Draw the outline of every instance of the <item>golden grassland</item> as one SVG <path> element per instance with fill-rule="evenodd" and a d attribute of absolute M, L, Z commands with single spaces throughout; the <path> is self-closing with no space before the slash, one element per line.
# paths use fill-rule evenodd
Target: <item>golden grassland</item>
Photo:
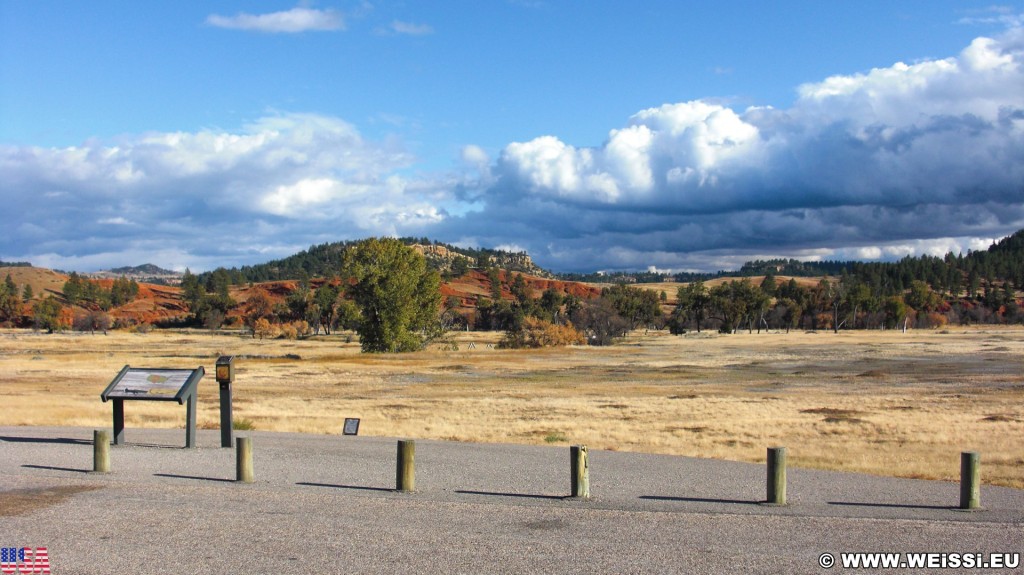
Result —
<path fill-rule="evenodd" d="M 919 478 L 957 480 L 960 451 L 980 450 L 984 483 L 1024 487 L 1024 330 L 988 328 L 941 331 L 735 334 L 691 334 L 673 337 L 665 332 L 635 333 L 616 346 L 513 351 L 491 348 L 501 334 L 461 333 L 455 336 L 459 349 L 392 355 L 362 355 L 352 335 L 316 337 L 301 341 L 258 341 L 244 336 L 193 332 L 172 332 L 44 335 L 25 331 L 0 331 L 0 425 L 109 427 L 112 409 L 98 395 L 125 364 L 141 367 L 207 368 L 199 393 L 198 416 L 201 428 L 218 427 L 218 388 L 212 376 L 218 354 L 238 355 L 234 416 L 249 421 L 259 430 L 339 434 L 345 417 L 360 417 L 360 434 L 467 441 L 563 445 L 586 444 L 589 448 L 660 453 L 763 462 L 767 446 L 788 446 L 791 465 Z M 126 403 L 128 434 L 133 427 L 184 427 L 185 409 L 173 403 L 136 401 Z"/>

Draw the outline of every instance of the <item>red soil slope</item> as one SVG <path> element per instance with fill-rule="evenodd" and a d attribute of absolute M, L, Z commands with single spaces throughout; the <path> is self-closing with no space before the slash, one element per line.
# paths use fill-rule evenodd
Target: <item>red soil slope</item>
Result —
<path fill-rule="evenodd" d="M 181 288 L 142 283 L 136 300 L 109 312 L 112 318 L 126 323 L 152 324 L 188 317 L 188 310 L 181 297 Z M 443 283 L 441 287 L 442 296 L 446 301 L 450 296 L 458 299 L 457 311 L 465 315 L 472 314 L 481 298 L 491 298 L 491 287 L 488 275 L 478 270 L 472 270 L 462 277 Z M 9 272 L 20 290 L 25 284 L 32 285 L 36 300 L 50 294 L 63 300 L 62 287 L 67 277 L 47 269 L 26 267 L 0 267 L 0 282 Z M 257 292 L 264 292 L 274 304 L 284 303 L 285 299 L 298 288 L 298 282 L 293 280 L 260 283 L 253 286 L 239 286 L 231 289 L 230 295 L 240 305 L 230 312 L 229 317 L 240 317 L 245 311 L 245 302 Z M 585 299 L 600 296 L 601 285 L 560 281 L 522 274 L 534 297 L 540 297 L 545 290 L 551 289 Z M 637 284 L 636 287 L 665 291 L 668 298 L 666 304 L 671 307 L 675 302 L 676 290 L 680 284 Z M 513 300 L 510 287 L 516 273 L 501 271 L 499 275 L 502 286 L 502 300 Z M 820 278 L 795 278 L 803 285 L 814 286 Z M 733 278 L 719 278 L 705 283 L 710 287 Z M 114 280 L 96 280 L 108 290 Z M 324 280 L 312 280 L 311 285 L 315 289 L 323 285 Z M 85 312 L 85 307 L 73 306 L 72 313 Z M 749 279 L 758 285 L 763 277 Z M 778 277 L 779 282 L 788 281 L 790 277 Z M 26 307 L 27 314 L 31 301 Z"/>

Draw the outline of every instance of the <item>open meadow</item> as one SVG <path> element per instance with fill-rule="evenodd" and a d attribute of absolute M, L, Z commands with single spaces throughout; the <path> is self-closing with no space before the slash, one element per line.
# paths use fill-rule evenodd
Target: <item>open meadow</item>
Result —
<path fill-rule="evenodd" d="M 362 355 L 354 336 L 343 334 L 299 340 L 254 340 L 246 336 L 202 331 L 51 335 L 11 330 L 0 332 L 0 396 L 3 425 L 110 427 L 112 406 L 101 402 L 99 395 L 123 366 L 189 368 L 203 365 L 208 373 L 199 386 L 198 422 L 201 429 L 219 426 L 218 387 L 213 378 L 214 361 L 220 354 L 237 356 L 233 415 L 260 430 L 340 434 L 344 417 L 361 417 L 360 434 L 460 441 L 565 445 L 586 444 L 592 449 L 650 452 L 760 462 L 768 446 L 788 446 L 790 465 L 917 478 L 959 480 L 959 452 L 980 450 L 984 483 L 1024 488 L 1024 330 L 987 328 L 935 331 L 805 332 L 722 335 L 709 333 L 672 336 L 665 332 L 635 333 L 616 346 L 532 350 L 494 350 L 499 333 L 458 333 L 458 349 L 394 355 Z M 128 441 L 133 428 L 184 428 L 185 407 L 166 402 L 125 402 Z"/>

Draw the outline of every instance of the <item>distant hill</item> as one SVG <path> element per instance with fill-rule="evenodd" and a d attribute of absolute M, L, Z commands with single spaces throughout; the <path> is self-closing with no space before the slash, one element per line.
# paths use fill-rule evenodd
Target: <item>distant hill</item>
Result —
<path fill-rule="evenodd" d="M 122 267 L 107 270 L 108 273 L 123 275 L 177 275 L 177 273 L 171 270 L 167 270 L 150 263 L 149 263 L 138 266 Z"/>
<path fill-rule="evenodd" d="M 6 263 L 0 267 L 0 281 L 3 281 L 9 274 L 21 293 L 26 285 L 31 285 L 34 301 L 49 295 L 61 295 L 63 286 L 67 280 L 67 276 L 49 269 L 19 265 L 11 266 Z"/>
<path fill-rule="evenodd" d="M 82 275 L 92 279 L 113 279 L 123 277 L 146 283 L 161 285 L 175 285 L 180 284 L 183 274 L 175 271 L 164 269 L 150 263 L 141 265 L 121 267 Z"/>
<path fill-rule="evenodd" d="M 295 280 L 303 277 L 314 278 L 328 278 L 336 276 L 341 270 L 343 252 L 356 241 L 341 241 L 316 245 L 291 256 L 261 264 L 227 269 L 223 268 L 197 275 L 201 282 L 205 282 L 208 276 L 213 273 L 226 274 L 233 285 L 274 281 Z M 463 268 L 494 267 L 510 272 L 518 272 L 542 278 L 553 278 L 554 274 L 535 265 L 528 254 L 484 248 L 461 248 L 423 238 L 398 238 L 404 243 L 425 255 L 429 267 L 445 274 L 460 276 Z"/>

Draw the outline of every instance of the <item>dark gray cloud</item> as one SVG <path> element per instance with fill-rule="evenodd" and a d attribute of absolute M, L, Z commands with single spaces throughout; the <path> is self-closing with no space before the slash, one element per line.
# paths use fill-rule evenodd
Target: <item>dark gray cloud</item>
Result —
<path fill-rule="evenodd" d="M 849 257 L 886 257 L 983 247 L 988 241 L 1024 226 L 1024 62 L 1018 30 L 998 40 L 979 37 L 956 58 L 892 66 L 853 76 L 838 76 L 800 87 L 799 98 L 790 109 L 752 108 L 740 111 L 701 101 L 665 105 L 637 113 L 598 148 L 575 148 L 550 135 L 507 146 L 495 162 L 494 183 L 483 196 L 483 211 L 443 224 L 453 233 L 464 230 L 467 242 L 496 243 L 511 236 L 501 230 L 517 229 L 519 243 L 554 267 L 577 269 L 612 267 L 704 268 L 716 261 L 739 261 L 754 256 Z"/>

